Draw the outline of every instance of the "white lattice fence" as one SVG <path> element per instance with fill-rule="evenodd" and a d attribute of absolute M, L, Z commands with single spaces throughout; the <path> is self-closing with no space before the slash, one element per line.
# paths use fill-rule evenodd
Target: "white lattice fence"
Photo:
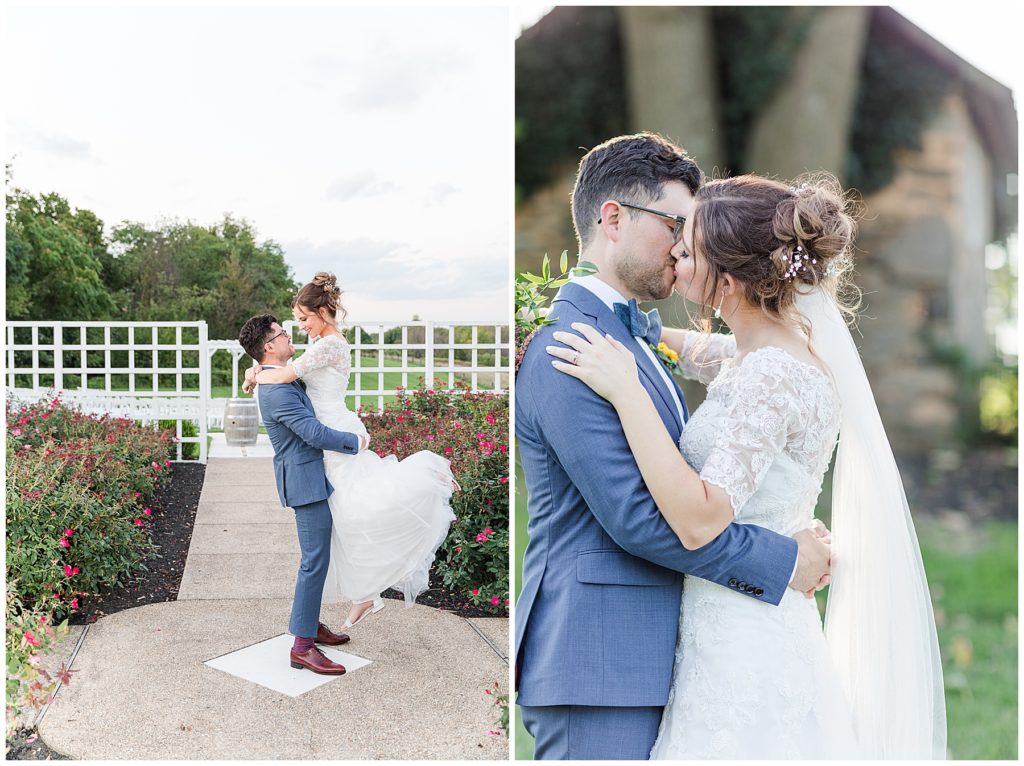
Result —
<path fill-rule="evenodd" d="M 206 322 L 8 322 L 7 326 L 7 392 L 20 399 L 37 399 L 50 390 L 63 392 L 62 398 L 91 414 L 106 413 L 148 422 L 173 419 L 178 439 L 176 459 L 183 460 L 183 444 L 197 443 L 199 462 L 207 462 L 207 409 L 210 397 L 208 339 Z M 195 422 L 198 435 L 184 435 L 184 422 Z"/>
<path fill-rule="evenodd" d="M 39 398 L 49 390 L 64 391 L 64 399 L 91 413 L 107 413 L 147 421 L 174 420 L 181 443 L 199 443 L 200 459 L 205 462 L 207 429 L 222 428 L 226 398 L 212 398 L 212 360 L 217 353 L 231 355 L 231 395 L 237 397 L 249 360 L 237 340 L 208 340 L 206 322 L 13 322 L 7 324 L 7 389 L 22 399 Z M 382 409 L 396 386 L 454 388 L 458 380 L 475 390 L 504 391 L 508 385 L 510 350 L 508 323 L 408 322 L 363 322 L 351 326 L 353 357 L 349 395 L 355 406 L 368 405 Z M 292 334 L 298 354 L 309 346 L 291 319 L 283 324 Z M 182 422 L 195 421 L 201 435 L 182 436 Z"/>
<path fill-rule="evenodd" d="M 407 322 L 364 322 L 352 324 L 349 329 L 353 356 L 349 394 L 356 406 L 372 402 L 378 410 L 384 408 L 387 397 L 393 396 L 395 382 L 405 388 L 415 388 L 423 382 L 429 389 L 439 380 L 438 388 L 452 389 L 459 380 L 474 390 L 504 391 L 507 387 L 510 355 L 508 323 Z M 210 355 L 225 353 L 231 354 L 232 396 L 238 397 L 245 369 L 251 362 L 236 340 L 211 340 L 208 345 Z M 222 428 L 222 418 L 227 399 L 211 399 L 209 410 L 210 428 Z M 297 358 L 308 346 L 295 321 L 285 321 L 283 327 L 291 332 Z"/>

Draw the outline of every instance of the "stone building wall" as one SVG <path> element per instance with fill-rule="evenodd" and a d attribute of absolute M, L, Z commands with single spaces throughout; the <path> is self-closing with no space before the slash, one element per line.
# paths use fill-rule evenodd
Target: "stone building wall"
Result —
<path fill-rule="evenodd" d="M 882 415 L 896 449 L 906 452 L 921 452 L 953 443 L 959 426 L 971 417 L 977 402 L 976 393 L 965 389 L 956 368 L 936 358 L 935 347 L 959 349 L 978 364 L 990 357 L 992 344 L 985 330 L 986 276 L 983 247 L 992 239 L 991 169 L 970 120 L 963 97 L 957 93 L 947 98 L 940 113 L 922 136 L 922 151 L 901 153 L 898 174 L 889 186 L 864 200 L 865 208 L 858 239 L 857 284 L 865 291 L 860 329 L 862 354 Z"/>

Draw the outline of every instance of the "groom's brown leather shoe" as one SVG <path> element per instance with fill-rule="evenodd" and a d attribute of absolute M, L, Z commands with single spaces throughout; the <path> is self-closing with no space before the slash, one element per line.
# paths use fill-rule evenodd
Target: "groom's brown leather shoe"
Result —
<path fill-rule="evenodd" d="M 345 667 L 328 659 L 318 648 L 314 646 L 303 653 L 297 653 L 293 649 L 290 653 L 290 667 L 297 669 L 309 669 L 315 673 L 329 675 L 342 675 L 346 673 Z"/>
<path fill-rule="evenodd" d="M 350 641 L 350 636 L 345 633 L 333 633 L 324 623 L 318 623 L 318 628 L 315 640 L 316 643 L 332 646 L 342 645 Z"/>

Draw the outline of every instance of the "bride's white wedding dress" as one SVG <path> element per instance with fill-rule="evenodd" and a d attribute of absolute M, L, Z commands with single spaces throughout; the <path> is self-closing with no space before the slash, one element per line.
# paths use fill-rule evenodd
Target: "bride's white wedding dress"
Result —
<path fill-rule="evenodd" d="M 449 502 L 453 490 L 450 461 L 431 452 L 422 450 L 400 461 L 394 456 L 381 457 L 371 448 L 353 455 L 324 451 L 325 473 L 334 490 L 328 500 L 333 519 L 330 561 L 322 602 L 368 601 L 390 586 L 403 592 L 409 606 L 428 585 L 429 570 L 454 518 Z M 304 383 L 318 420 L 330 428 L 365 435 L 367 431 L 358 414 L 348 409 L 345 402 L 351 366 L 350 349 L 344 337 L 329 335 L 312 344 L 305 353 L 291 364 Z"/>
<path fill-rule="evenodd" d="M 853 731 L 853 718 L 830 657 L 815 601 L 789 588 L 777 607 L 690 575 L 685 580 L 671 690 L 651 759 L 755 759 L 857 758 L 861 752 Z M 731 336 L 687 334 L 687 343 L 710 342 L 711 346 L 695 353 L 707 363 L 698 368 L 688 347 L 679 360 L 685 374 L 708 384 L 707 396 L 689 420 L 679 441 L 683 456 L 704 480 L 727 490 L 738 522 L 755 524 L 788 536 L 810 525 L 839 430 L 839 400 L 828 375 L 777 347 L 760 348 L 734 362 L 735 343 Z"/>

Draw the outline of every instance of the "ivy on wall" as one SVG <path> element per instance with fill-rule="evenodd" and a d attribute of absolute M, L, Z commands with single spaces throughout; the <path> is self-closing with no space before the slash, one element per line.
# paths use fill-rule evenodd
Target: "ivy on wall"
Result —
<path fill-rule="evenodd" d="M 627 130 L 629 123 L 619 15 L 615 7 L 559 6 L 521 35 L 516 44 L 516 185 L 517 201 L 546 183 L 559 163 L 576 160 L 589 148 Z M 847 184 L 867 194 L 885 186 L 895 175 L 897 150 L 920 148 L 922 132 L 950 88 L 951 77 L 938 64 L 902 44 L 881 21 L 877 9 L 872 15 L 866 41 L 845 169 Z M 756 116 L 790 75 L 795 57 L 805 40 L 817 9 L 806 7 L 715 6 L 711 10 L 713 42 L 727 166 L 733 174 L 746 172 L 745 155 L 751 129 Z"/>
<path fill-rule="evenodd" d="M 879 21 L 879 15 L 876 11 L 872 16 L 863 54 L 860 80 L 853 116 L 846 171 L 847 185 L 867 194 L 882 188 L 892 180 L 896 172 L 896 154 L 898 150 L 920 150 L 923 130 L 935 115 L 952 82 L 949 74 L 919 53 L 906 47 L 889 33 Z"/>
<path fill-rule="evenodd" d="M 557 7 L 519 37 L 515 51 L 515 89 L 516 93 L 515 156 L 516 194 L 517 201 L 547 182 L 554 167 L 561 163 L 580 158 L 585 151 L 611 137 L 626 132 L 627 112 L 622 51 L 617 8 L 612 7 Z"/>
<path fill-rule="evenodd" d="M 716 70 L 718 74 L 719 108 L 724 135 L 725 165 L 735 173 L 744 172 L 749 135 L 755 118 L 791 73 L 794 59 L 805 39 L 817 9 L 796 7 L 750 7 L 718 6 L 711 9 L 711 24 L 713 32 Z"/>

